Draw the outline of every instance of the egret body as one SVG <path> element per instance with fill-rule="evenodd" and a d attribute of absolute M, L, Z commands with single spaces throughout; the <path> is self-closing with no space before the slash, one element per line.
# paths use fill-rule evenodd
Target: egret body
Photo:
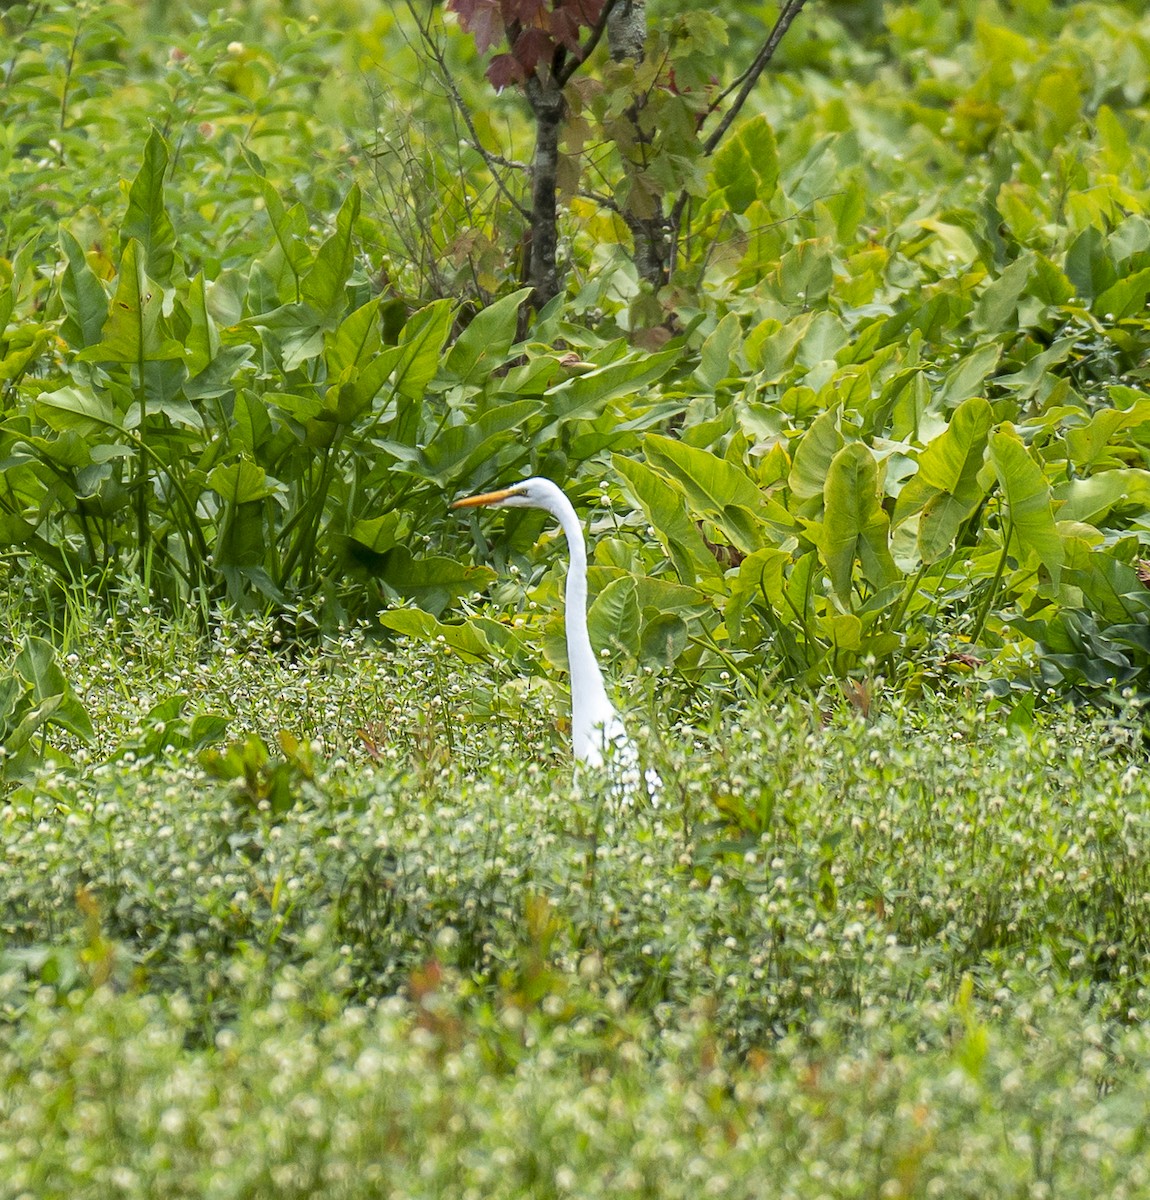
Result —
<path fill-rule="evenodd" d="M 581 524 L 575 510 L 565 493 L 551 480 L 535 477 L 507 488 L 458 500 L 451 507 L 535 507 L 554 515 L 563 530 L 569 550 L 569 564 L 565 585 L 565 633 L 571 684 L 573 753 L 578 762 L 594 768 L 608 767 L 617 778 L 625 797 L 639 790 L 640 778 L 637 749 L 627 734 L 622 720 L 607 696 L 604 679 L 587 630 L 587 552 Z M 659 785 L 658 775 L 649 770 L 645 777 L 647 791 L 653 798 Z"/>

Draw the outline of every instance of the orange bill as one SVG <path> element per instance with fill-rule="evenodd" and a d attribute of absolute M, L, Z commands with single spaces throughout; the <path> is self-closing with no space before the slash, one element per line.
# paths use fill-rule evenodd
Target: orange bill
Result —
<path fill-rule="evenodd" d="M 477 495 L 457 500 L 450 505 L 452 509 L 468 507 L 476 507 L 500 502 L 515 492 L 515 488 L 508 488 L 500 490 Z"/>

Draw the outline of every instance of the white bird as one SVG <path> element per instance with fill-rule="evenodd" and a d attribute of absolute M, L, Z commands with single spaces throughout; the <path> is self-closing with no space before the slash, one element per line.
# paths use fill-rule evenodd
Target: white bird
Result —
<path fill-rule="evenodd" d="M 606 767 L 624 801 L 631 801 L 645 781 L 647 794 L 655 802 L 662 783 L 653 768 L 640 777 L 638 750 L 627 733 L 621 717 L 607 696 L 603 676 L 589 637 L 587 623 L 587 554 L 582 528 L 575 509 L 563 491 L 553 481 L 538 476 L 504 489 L 454 501 L 452 508 L 480 507 L 531 507 L 543 509 L 560 521 L 569 549 L 569 564 L 565 588 L 565 627 L 572 700 L 572 728 L 573 750 L 576 762 L 597 770 Z"/>

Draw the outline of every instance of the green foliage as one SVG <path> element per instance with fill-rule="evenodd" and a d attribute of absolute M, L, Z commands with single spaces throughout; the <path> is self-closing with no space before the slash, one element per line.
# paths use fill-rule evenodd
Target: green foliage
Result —
<path fill-rule="evenodd" d="M 88 713 L 58 665 L 52 644 L 39 637 L 28 636 L 24 638 L 12 663 L 0 675 L 0 780 L 7 782 L 29 774 L 49 757 L 57 758 L 60 752 L 50 747 L 46 738 L 48 727 L 54 727 L 83 741 L 92 740 L 93 730 Z"/>

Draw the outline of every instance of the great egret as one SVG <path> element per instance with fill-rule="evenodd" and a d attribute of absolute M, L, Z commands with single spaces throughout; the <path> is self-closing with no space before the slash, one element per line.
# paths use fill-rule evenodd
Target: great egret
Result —
<path fill-rule="evenodd" d="M 565 588 L 565 627 L 571 688 L 573 753 L 577 762 L 591 768 L 606 768 L 626 801 L 644 789 L 654 802 L 662 783 L 653 769 L 640 776 L 638 751 L 627 734 L 623 721 L 607 696 L 603 676 L 589 637 L 587 625 L 587 554 L 582 528 L 574 507 L 561 489 L 550 479 L 535 477 L 500 490 L 464 498 L 453 503 L 452 508 L 489 507 L 531 507 L 543 509 L 557 519 L 565 535 L 569 552 L 569 564 Z"/>

